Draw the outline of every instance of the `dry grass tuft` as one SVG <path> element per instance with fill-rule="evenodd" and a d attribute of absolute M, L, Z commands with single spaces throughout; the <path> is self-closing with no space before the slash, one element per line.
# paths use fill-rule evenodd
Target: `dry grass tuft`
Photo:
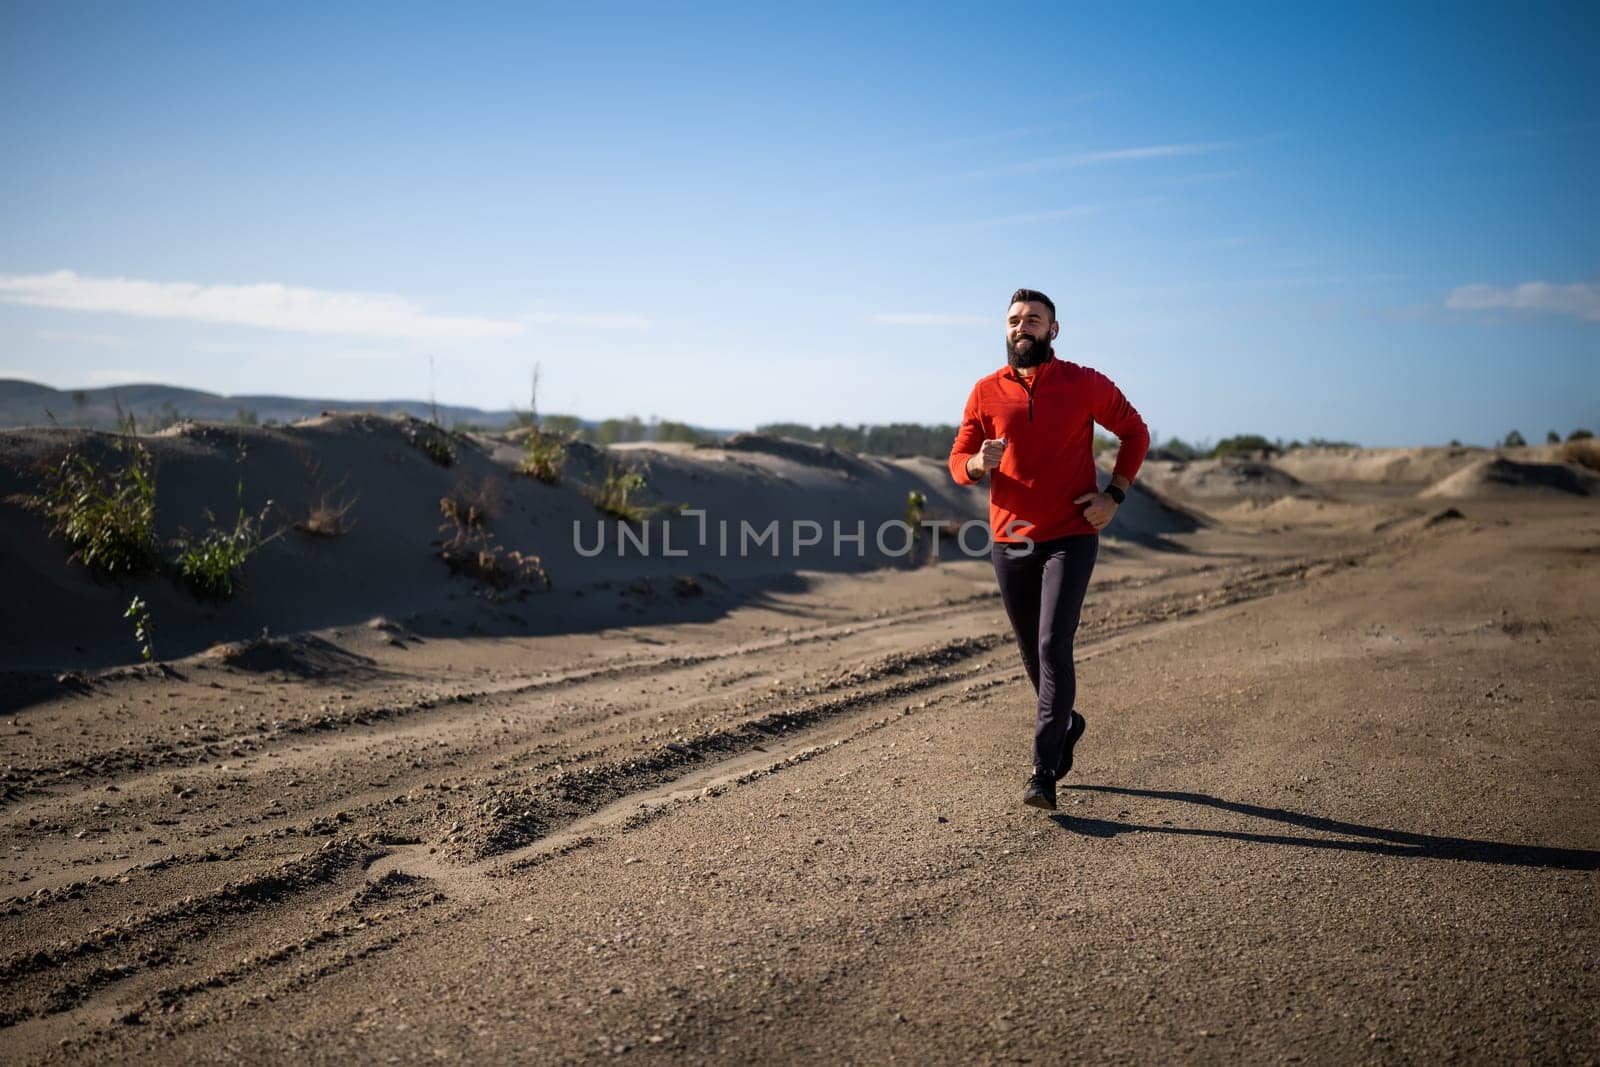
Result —
<path fill-rule="evenodd" d="M 485 538 L 459 536 L 440 548 L 438 556 L 449 568 L 452 575 L 463 575 L 497 589 L 505 589 L 520 585 L 538 585 L 548 589 L 551 585 L 551 580 L 539 557 L 514 550 L 507 551 L 498 545 L 490 545 Z"/>
<path fill-rule="evenodd" d="M 488 523 L 500 513 L 499 482 L 492 476 L 477 482 L 466 478 L 460 479 L 440 501 L 440 511 L 447 521 L 440 529 L 452 536 L 439 547 L 436 554 L 449 568 L 452 575 L 463 575 L 497 589 L 533 585 L 550 588 L 551 580 L 539 557 L 489 543 Z"/>
<path fill-rule="evenodd" d="M 484 531 L 490 522 L 500 514 L 500 497 L 498 480 L 490 475 L 479 482 L 467 477 L 458 479 L 447 494 L 439 501 L 440 512 L 448 522 L 447 529 L 452 526 L 458 530 Z"/>
<path fill-rule="evenodd" d="M 312 537 L 332 538 L 341 536 L 351 531 L 357 523 L 347 517 L 356 502 L 356 498 L 342 499 L 335 505 L 329 495 L 323 494 L 312 504 L 306 516 L 293 524 L 295 529 Z"/>

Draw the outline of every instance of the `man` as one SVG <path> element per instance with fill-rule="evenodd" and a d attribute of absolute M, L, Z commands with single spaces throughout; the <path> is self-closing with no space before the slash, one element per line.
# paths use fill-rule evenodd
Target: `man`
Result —
<path fill-rule="evenodd" d="M 1110 380 L 1094 370 L 1055 358 L 1051 343 L 1059 332 L 1054 303 L 1038 290 L 1020 289 L 1012 296 L 1006 319 L 1007 366 L 981 379 L 971 391 L 949 458 L 950 473 L 959 484 L 970 485 L 989 477 L 993 564 L 1005 608 L 1017 638 L 1024 666 L 1038 696 L 1032 772 L 1022 799 L 1031 806 L 1055 810 L 1057 781 L 1071 769 L 1075 745 L 1085 732 L 1085 716 L 1075 710 L 1074 636 L 1098 548 L 1098 533 L 1112 521 L 1149 448 L 1149 433 L 1139 414 Z M 1121 439 L 1114 474 L 1105 491 L 1099 489 L 1092 449 L 1095 422 Z"/>

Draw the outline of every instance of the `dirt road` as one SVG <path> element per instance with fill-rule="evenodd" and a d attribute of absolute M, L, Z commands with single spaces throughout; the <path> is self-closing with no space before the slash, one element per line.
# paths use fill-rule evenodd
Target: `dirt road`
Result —
<path fill-rule="evenodd" d="M 1430 526 L 1411 521 L 1382 532 L 1206 532 L 1175 553 L 1106 552 L 1080 633 L 1080 703 L 1090 726 L 1055 816 L 1022 807 L 1032 704 L 988 570 L 980 563 L 822 579 L 708 621 L 537 639 L 417 639 L 392 622 L 264 645 L 250 662 L 199 656 L 163 671 L 116 671 L 19 708 L 3 721 L 4 953 L 0 960 L 0 1059 L 10 1062 L 812 1061 L 817 1062 L 1501 1061 L 1595 1062 L 1600 994 L 1600 516 L 1577 505 L 1513 522 L 1485 507 Z"/>

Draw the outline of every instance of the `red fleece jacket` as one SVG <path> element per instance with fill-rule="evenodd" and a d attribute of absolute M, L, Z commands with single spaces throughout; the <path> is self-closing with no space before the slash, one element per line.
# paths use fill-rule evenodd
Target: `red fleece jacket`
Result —
<path fill-rule="evenodd" d="M 947 463 L 954 480 L 961 485 L 975 485 L 965 466 L 986 439 L 1004 438 L 1009 442 L 999 467 L 991 473 L 990 520 L 995 541 L 1016 542 L 1025 537 L 1037 542 L 1074 534 L 1098 532 L 1081 514 L 1086 505 L 1073 503 L 1079 496 L 1099 490 L 1093 456 L 1093 428 L 1096 421 L 1121 439 L 1114 472 L 1132 483 L 1150 446 L 1149 432 L 1140 415 L 1107 376 L 1086 367 L 1053 358 L 1038 366 L 1030 386 L 1009 366 L 979 380 L 970 395 Z"/>

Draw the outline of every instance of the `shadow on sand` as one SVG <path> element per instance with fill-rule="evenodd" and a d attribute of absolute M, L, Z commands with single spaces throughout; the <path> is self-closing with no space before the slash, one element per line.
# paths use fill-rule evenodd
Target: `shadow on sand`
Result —
<path fill-rule="evenodd" d="M 1229 801 L 1200 793 L 1090 785 L 1062 786 L 1064 791 L 1090 792 L 1172 801 L 1208 807 L 1309 830 L 1368 839 L 1364 840 L 1342 840 L 1286 834 L 1138 824 L 1129 822 L 1079 817 L 1058 813 L 1050 817 L 1062 829 L 1085 836 L 1107 838 L 1120 834 L 1145 833 L 1215 838 L 1257 843 L 1348 851 L 1377 855 L 1466 861 L 1502 865 L 1589 871 L 1600 869 L 1600 851 L 1523 845 L 1466 838 L 1433 836 L 1345 822 L 1288 810 Z"/>

